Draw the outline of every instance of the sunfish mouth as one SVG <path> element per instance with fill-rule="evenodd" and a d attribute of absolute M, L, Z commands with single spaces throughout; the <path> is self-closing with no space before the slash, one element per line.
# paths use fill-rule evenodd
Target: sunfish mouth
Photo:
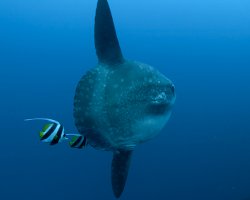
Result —
<path fill-rule="evenodd" d="M 166 92 L 161 92 L 161 93 L 156 96 L 157 97 L 152 98 L 152 102 L 151 100 L 152 104 L 160 105 L 158 104 L 167 104 L 168 100 Z"/>
<path fill-rule="evenodd" d="M 159 92 L 157 95 L 153 95 L 151 98 L 151 102 L 148 108 L 149 113 L 154 114 L 163 114 L 168 111 L 171 110 L 172 105 L 173 105 L 175 100 L 175 96 L 174 85 L 172 84 L 164 90 Z"/>
<path fill-rule="evenodd" d="M 158 94 L 155 96 L 151 97 L 151 103 L 154 104 L 158 105 L 161 104 L 173 104 L 174 100 L 175 100 L 175 96 L 174 89 L 173 90 L 171 86 L 171 92 L 167 91 L 163 91 Z"/>

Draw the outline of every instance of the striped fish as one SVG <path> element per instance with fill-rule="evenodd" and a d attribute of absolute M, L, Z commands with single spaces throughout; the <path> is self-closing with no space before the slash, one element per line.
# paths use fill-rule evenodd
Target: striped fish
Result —
<path fill-rule="evenodd" d="M 30 119 L 26 119 L 25 121 L 38 120 L 42 120 L 49 121 L 50 123 L 45 125 L 39 135 L 40 135 L 40 140 L 43 142 L 50 143 L 50 145 L 54 145 L 57 144 L 62 141 L 66 139 L 66 134 L 64 133 L 64 129 L 63 125 L 62 125 L 57 121 L 51 119 L 45 118 L 34 118 Z"/>
<path fill-rule="evenodd" d="M 72 139 L 69 143 L 69 145 L 73 148 L 80 148 L 78 149 L 84 148 L 87 144 L 87 138 L 85 136 L 79 135 L 77 135 L 71 134 L 74 135 L 72 138 Z M 70 134 L 67 134 L 67 136 L 70 135 Z"/>
<path fill-rule="evenodd" d="M 25 119 L 25 121 L 41 120 L 51 122 L 47 124 L 46 124 L 40 132 L 40 140 L 43 142 L 51 144 L 49 145 L 54 145 L 64 140 L 68 140 L 70 137 L 71 139 L 69 143 L 70 147 L 79 149 L 83 148 L 87 145 L 87 141 L 86 137 L 79 134 L 65 134 L 63 125 L 62 125 L 57 121 L 52 119 L 46 118 L 34 118 L 30 119 Z"/>

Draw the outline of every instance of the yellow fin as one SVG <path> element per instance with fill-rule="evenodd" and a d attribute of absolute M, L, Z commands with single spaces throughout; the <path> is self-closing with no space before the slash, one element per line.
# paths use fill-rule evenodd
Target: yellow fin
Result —
<path fill-rule="evenodd" d="M 41 139 L 44 135 L 44 132 L 41 131 L 39 135 Z"/>
<path fill-rule="evenodd" d="M 71 147 L 79 137 L 80 136 L 74 136 L 70 142 L 69 143 Z"/>
<path fill-rule="evenodd" d="M 45 124 L 42 130 L 44 132 L 46 132 L 48 129 L 49 128 L 54 124 Z"/>

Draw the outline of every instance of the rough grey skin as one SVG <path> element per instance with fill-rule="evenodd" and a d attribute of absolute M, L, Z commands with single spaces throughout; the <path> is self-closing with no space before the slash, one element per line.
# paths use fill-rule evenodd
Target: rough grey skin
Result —
<path fill-rule="evenodd" d="M 132 152 L 137 145 L 153 138 L 159 133 L 169 119 L 175 99 L 175 93 L 173 83 L 154 68 L 148 65 L 134 61 L 128 61 L 123 58 L 115 30 L 112 17 L 107 0 L 99 0 L 97 6 L 95 22 L 95 40 L 96 52 L 99 60 L 99 64 L 84 75 L 78 84 L 75 95 L 74 104 L 74 115 L 76 127 L 80 133 L 86 136 L 89 144 L 98 149 L 114 152 L 112 164 L 112 185 L 115 196 L 119 198 L 123 191 L 128 173 Z"/>

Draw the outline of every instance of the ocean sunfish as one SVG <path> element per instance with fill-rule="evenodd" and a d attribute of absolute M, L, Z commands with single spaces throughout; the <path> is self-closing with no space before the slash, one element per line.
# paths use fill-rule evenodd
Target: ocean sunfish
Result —
<path fill-rule="evenodd" d="M 97 66 L 90 70 L 82 77 L 77 86 L 74 99 L 74 116 L 75 124 L 80 134 L 87 138 L 88 144 L 97 149 L 113 152 L 113 157 L 111 171 L 112 186 L 115 197 L 119 198 L 123 192 L 127 177 L 133 150 L 138 144 L 143 143 L 155 137 L 161 130 L 170 117 L 172 108 L 175 100 L 175 91 L 173 83 L 157 70 L 146 64 L 135 61 L 131 61 L 127 60 L 123 57 L 116 33 L 110 9 L 107 0 L 98 0 L 95 19 L 95 29 L 94 33 L 96 53 L 98 58 L 98 62 Z"/>

